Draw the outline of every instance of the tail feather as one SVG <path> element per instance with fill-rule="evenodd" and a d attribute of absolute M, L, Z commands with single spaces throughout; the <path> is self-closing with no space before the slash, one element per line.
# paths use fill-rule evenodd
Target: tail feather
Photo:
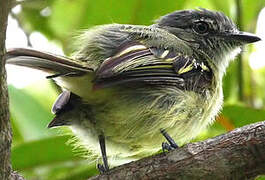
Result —
<path fill-rule="evenodd" d="M 88 64 L 83 62 L 79 61 L 78 62 L 66 57 L 43 52 L 29 49 L 19 48 L 15 48 L 17 49 L 12 49 L 7 52 L 6 57 L 6 63 L 21 66 L 29 67 L 35 69 L 41 70 L 49 73 L 64 74 L 80 74 L 94 71 L 93 69 L 88 67 Z"/>

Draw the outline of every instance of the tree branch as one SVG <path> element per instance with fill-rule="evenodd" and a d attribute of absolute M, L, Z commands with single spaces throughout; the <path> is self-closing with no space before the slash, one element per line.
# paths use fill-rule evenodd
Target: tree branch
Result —
<path fill-rule="evenodd" d="M 8 95 L 6 79 L 5 60 L 4 56 L 6 51 L 5 46 L 6 33 L 8 14 L 10 10 L 10 8 L 11 0 L 0 0 L 0 179 L 3 180 L 23 180 L 23 177 L 22 177 L 18 174 L 16 172 L 12 172 L 12 170 L 10 160 L 10 152 L 12 140 L 12 131 L 9 118 L 9 109 Z"/>
<path fill-rule="evenodd" d="M 11 172 L 10 155 L 10 151 L 12 139 L 12 135 L 9 118 L 9 111 L 7 87 L 6 81 L 5 60 L 4 61 L 5 47 L 6 32 L 8 13 L 10 9 L 10 1 L 6 0 L 0 0 L 0 179 L 6 180 L 11 178 Z"/>
<path fill-rule="evenodd" d="M 107 174 L 90 178 L 89 180 L 106 179 L 153 179 L 210 179 L 208 180 L 217 179 L 253 179 L 257 176 L 265 173 L 265 121 L 238 128 L 226 134 L 218 136 L 214 138 L 199 142 L 188 144 L 176 150 L 149 157 L 114 168 Z"/>

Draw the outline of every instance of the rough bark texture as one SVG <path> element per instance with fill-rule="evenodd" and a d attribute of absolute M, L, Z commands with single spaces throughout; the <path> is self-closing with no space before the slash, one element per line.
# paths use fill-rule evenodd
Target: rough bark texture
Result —
<path fill-rule="evenodd" d="M 5 50 L 5 42 L 6 34 L 7 20 L 9 9 L 9 5 L 10 1 L 6 0 L 0 0 L 0 179 L 2 180 L 6 180 L 11 178 L 11 172 L 10 155 L 10 151 L 12 139 L 12 133 L 10 125 L 9 116 L 8 96 L 7 89 L 6 79 L 5 62 L 4 58 Z"/>
<path fill-rule="evenodd" d="M 189 179 L 201 179 L 208 180 L 218 179 L 222 180 L 227 179 L 253 179 L 257 176 L 265 173 L 265 121 L 238 128 L 226 134 L 201 142 L 192 143 L 173 151 L 142 159 L 138 161 L 127 164 L 114 168 L 107 174 L 90 178 L 89 180 L 106 179 L 120 179 L 124 180 L 129 179 Z"/>

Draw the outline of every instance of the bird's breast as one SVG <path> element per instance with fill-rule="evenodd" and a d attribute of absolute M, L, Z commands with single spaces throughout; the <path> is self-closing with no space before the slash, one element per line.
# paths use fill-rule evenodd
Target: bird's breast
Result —
<path fill-rule="evenodd" d="M 103 132 L 106 137 L 107 147 L 108 154 L 112 156 L 133 157 L 138 157 L 157 152 L 161 147 L 161 143 L 165 141 L 164 137 L 160 133 L 160 129 L 166 129 L 179 145 L 185 143 L 196 136 L 204 128 L 213 121 L 222 104 L 222 97 L 221 84 L 211 89 L 207 89 L 203 94 L 190 90 L 185 90 L 172 87 L 146 88 L 109 88 L 98 90 L 93 90 L 92 85 L 92 81 L 93 77 L 86 75 L 81 77 L 67 77 L 57 78 L 57 83 L 64 88 L 69 90 L 82 98 L 84 102 L 82 109 L 86 109 L 86 103 L 92 117 L 82 116 L 73 126 L 78 137 L 79 136 L 84 145 L 91 149 L 95 149 L 96 152 L 100 152 L 97 145 L 91 146 L 92 138 L 96 143 L 98 134 Z"/>

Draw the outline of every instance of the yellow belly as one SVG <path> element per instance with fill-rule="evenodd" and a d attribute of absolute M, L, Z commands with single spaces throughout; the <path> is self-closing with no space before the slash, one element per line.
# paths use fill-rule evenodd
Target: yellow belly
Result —
<path fill-rule="evenodd" d="M 58 84 L 83 98 L 84 102 L 92 106 L 92 114 L 94 114 L 95 124 L 91 123 L 89 118 L 80 120 L 89 123 L 76 124 L 72 127 L 74 132 L 80 139 L 80 143 L 88 149 L 99 155 L 100 151 L 98 143 L 98 134 L 103 132 L 106 137 L 107 151 L 108 156 L 123 158 L 136 159 L 156 152 L 161 149 L 161 145 L 165 140 L 160 131 L 161 128 L 166 130 L 174 139 L 178 145 L 188 142 L 211 123 L 221 107 L 222 101 L 221 84 L 212 92 L 205 96 L 198 95 L 197 93 L 189 91 L 184 92 L 173 88 L 164 89 L 159 91 L 155 91 L 151 93 L 153 97 L 148 96 L 148 93 L 139 97 L 127 94 L 116 89 L 105 89 L 93 91 L 92 88 L 91 77 L 87 76 L 70 78 L 57 79 Z M 130 90 L 128 93 L 134 92 Z"/>

